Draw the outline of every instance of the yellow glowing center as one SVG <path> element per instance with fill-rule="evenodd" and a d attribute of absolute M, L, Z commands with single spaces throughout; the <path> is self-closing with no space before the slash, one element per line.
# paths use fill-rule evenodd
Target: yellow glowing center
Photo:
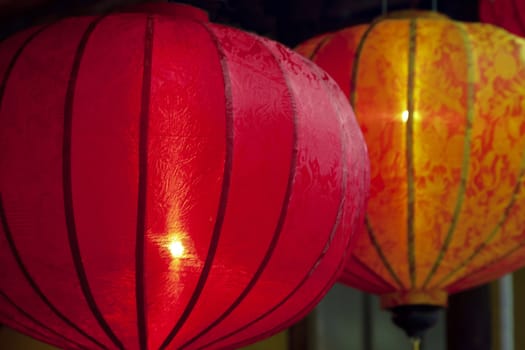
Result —
<path fill-rule="evenodd" d="M 180 241 L 173 241 L 169 246 L 168 248 L 173 258 L 179 258 L 183 256 L 185 251 L 185 249 L 183 245 Z"/>
<path fill-rule="evenodd" d="M 403 111 L 401 117 L 402 117 L 402 121 L 405 122 L 407 122 L 409 117 L 409 113 L 408 110 L 404 110 L 406 111 Z"/>

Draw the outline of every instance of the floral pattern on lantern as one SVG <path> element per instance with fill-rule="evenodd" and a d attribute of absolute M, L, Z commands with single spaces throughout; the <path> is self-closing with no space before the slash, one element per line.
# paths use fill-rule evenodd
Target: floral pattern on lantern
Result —
<path fill-rule="evenodd" d="M 297 54 L 276 43 L 232 28 L 208 23 L 205 13 L 185 5 L 155 4 L 132 13 L 110 14 L 103 17 L 66 18 L 50 25 L 22 32 L 0 43 L 0 322 L 48 343 L 69 349 L 210 349 L 241 346 L 280 331 L 310 311 L 335 282 L 362 217 L 369 183 L 368 162 L 364 140 L 344 95 L 328 75 Z"/>
<path fill-rule="evenodd" d="M 383 306 L 388 308 L 406 304 L 446 305 L 447 295 L 491 280 L 525 265 L 525 193 L 522 189 L 525 167 L 525 41 L 493 26 L 452 21 L 444 16 L 423 12 L 405 13 L 380 18 L 369 25 L 360 25 L 314 38 L 299 46 L 297 51 L 310 58 L 333 76 L 351 101 L 367 142 L 371 163 L 371 195 L 368 205 L 365 233 L 359 237 L 356 248 L 349 258 L 342 281 L 354 287 L 381 295 Z"/>

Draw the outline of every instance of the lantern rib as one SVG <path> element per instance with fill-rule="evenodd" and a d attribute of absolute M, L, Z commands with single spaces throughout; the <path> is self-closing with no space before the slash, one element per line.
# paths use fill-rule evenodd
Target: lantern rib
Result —
<path fill-rule="evenodd" d="M 367 38 L 375 28 L 380 21 L 377 21 L 370 24 L 364 32 L 357 46 L 354 59 L 353 66 L 351 71 L 352 73 L 350 81 L 350 93 L 349 100 L 350 98 L 350 103 L 356 114 L 358 113 L 356 106 L 357 96 L 357 85 L 358 73 L 360 62 L 361 55 Z"/>
<path fill-rule="evenodd" d="M 231 79 L 229 73 L 228 62 L 217 38 L 211 29 L 204 23 L 195 21 L 195 23 L 202 26 L 208 33 L 217 50 L 223 75 L 224 85 L 226 117 L 225 137 L 226 141 L 224 172 L 216 219 L 211 238 L 206 259 L 194 291 L 181 316 L 160 347 L 161 350 L 167 347 L 183 326 L 190 315 L 198 300 L 203 290 L 212 267 L 214 258 L 217 250 L 225 216 L 231 182 L 233 161 L 234 129 L 234 123 L 233 100 L 231 84 Z"/>
<path fill-rule="evenodd" d="M 53 305 L 40 288 L 27 269 L 19 253 L 13 238 L 8 222 L 3 202 L 3 198 L 0 193 L 0 219 L 6 240 L 19 268 L 27 281 L 33 290 L 52 312 L 65 323 L 102 349 L 107 349 L 107 347 L 91 336 L 68 318 Z"/>
<path fill-rule="evenodd" d="M 66 93 L 66 98 L 64 108 L 63 154 L 63 183 L 64 209 L 69 243 L 72 257 L 82 292 L 90 310 L 100 326 L 113 343 L 120 349 L 124 348 L 122 344 L 109 325 L 102 314 L 96 302 L 91 290 L 82 260 L 75 219 L 73 194 L 72 183 L 72 165 L 71 154 L 73 113 L 76 85 L 82 59 L 89 39 L 97 26 L 104 17 L 102 16 L 96 18 L 89 24 L 80 41 L 75 55 Z"/>
<path fill-rule="evenodd" d="M 360 259 L 355 254 L 351 254 L 351 259 L 359 266 L 367 271 L 383 284 L 382 287 L 385 287 L 390 288 L 394 290 L 396 289 L 394 285 L 379 274 L 367 265 Z M 349 270 L 345 269 L 345 273 L 347 270 L 349 273 Z M 372 282 L 369 279 L 368 282 Z"/>
<path fill-rule="evenodd" d="M 315 58 L 321 49 L 332 39 L 335 34 L 329 34 L 331 35 L 327 35 L 319 41 L 315 47 L 312 51 L 308 58 L 312 61 L 314 61 Z"/>
<path fill-rule="evenodd" d="M 0 192 L 0 217 L 7 242 L 19 268 L 27 281 L 33 290 L 52 312 L 65 323 L 79 333 L 101 348 L 107 349 L 104 345 L 91 336 L 68 318 L 55 307 L 45 295 L 35 281 L 27 269 L 19 253 L 10 230 L 8 222 L 4 208 L 3 199 Z M 2 105 L 7 83 L 17 61 L 27 46 L 40 34 L 54 24 L 54 23 L 43 26 L 30 35 L 22 44 L 13 56 L 6 71 L 1 85 L 0 86 L 0 110 Z"/>
<path fill-rule="evenodd" d="M 381 261 L 393 279 L 400 289 L 405 289 L 405 287 L 391 265 L 386 256 L 381 248 L 369 219 L 367 214 L 365 220 L 367 233 L 372 244 L 378 254 Z"/>
<path fill-rule="evenodd" d="M 475 87 L 475 82 L 474 59 L 472 53 L 472 46 L 469 37 L 465 30 L 461 25 L 454 22 L 463 39 L 467 56 L 467 81 L 466 110 L 466 126 L 464 142 L 463 159 L 461 169 L 460 181 L 455 208 L 453 213 L 451 222 L 444 241 L 441 247 L 437 257 L 423 284 L 423 289 L 427 286 L 435 275 L 452 241 L 459 219 L 460 214 L 464 201 L 466 191 L 470 160 L 470 153 L 472 137 L 472 127 L 474 119 Z"/>
<path fill-rule="evenodd" d="M 153 38 L 154 32 L 154 21 L 151 15 L 146 20 L 144 39 L 144 53 L 140 116 L 139 129 L 139 143 L 138 147 L 139 163 L 137 210 L 136 235 L 135 268 L 136 273 L 135 280 L 136 303 L 137 313 L 137 328 L 139 339 L 139 345 L 141 350 L 147 349 L 147 323 L 145 285 L 145 245 L 147 186 L 148 168 L 148 140 L 149 118 L 152 72 Z"/>
<path fill-rule="evenodd" d="M 289 83 L 281 63 L 274 54 L 263 41 L 260 41 L 261 45 L 269 52 L 279 67 L 284 78 L 292 111 L 293 130 L 292 149 L 290 163 L 290 168 L 284 197 L 281 209 L 271 241 L 263 259 L 249 282 L 245 288 L 237 298 L 219 317 L 191 339 L 184 343 L 180 348 L 182 350 L 193 343 L 216 326 L 230 315 L 235 309 L 248 295 L 259 280 L 271 259 L 280 239 L 287 216 L 289 207 L 293 193 L 293 186 L 295 182 L 297 166 L 298 146 L 298 123 L 296 102 Z M 211 29 L 207 29 L 211 32 Z"/>
<path fill-rule="evenodd" d="M 362 290 L 365 291 L 372 293 L 379 293 L 383 291 L 385 286 L 369 279 L 366 279 L 356 274 L 350 269 L 345 268 L 344 271 L 345 279 L 347 275 L 348 276 L 351 276 L 354 280 L 355 281 L 354 285 L 359 285 Z"/>
<path fill-rule="evenodd" d="M 51 23 L 43 26 L 37 29 L 24 40 L 20 46 L 16 51 L 10 61 L 7 67 L 2 81 L 0 85 L 0 112 L 3 103 L 3 99 L 7 83 L 16 64 L 19 58 L 28 45 L 39 35 L 55 23 Z"/>
<path fill-rule="evenodd" d="M 10 305 L 26 318 L 40 327 L 46 330 L 61 339 L 78 347 L 79 348 L 88 350 L 88 348 L 68 338 L 64 335 L 59 333 L 50 327 L 46 326 L 46 325 L 35 318 L 30 314 L 19 306 L 10 298 L 9 298 L 7 294 L 0 290 L 0 296 Z"/>
<path fill-rule="evenodd" d="M 371 23 L 364 32 L 357 46 L 354 59 L 353 66 L 351 71 L 352 73 L 350 81 L 350 103 L 356 115 L 359 113 L 356 106 L 357 96 L 357 81 L 361 55 L 367 38 L 381 20 L 380 19 Z M 378 242 L 369 220 L 368 215 L 366 215 L 365 219 L 368 235 L 373 245 L 374 249 L 385 267 L 398 286 L 403 290 L 405 287 L 395 272 Z"/>
<path fill-rule="evenodd" d="M 465 276 L 452 283 L 449 287 L 459 285 L 466 280 L 471 279 L 475 279 L 475 275 L 487 270 L 492 266 L 508 258 L 525 246 L 525 241 L 521 241 L 515 246 L 496 259 L 485 265 L 481 266 L 473 271 L 467 276 Z"/>
<path fill-rule="evenodd" d="M 235 335 L 241 332 L 267 317 L 274 312 L 292 298 L 308 280 L 320 264 L 326 255 L 340 226 L 346 200 L 345 199 L 345 195 L 347 188 L 348 169 L 346 163 L 343 158 L 342 184 L 341 197 L 334 222 L 333 226 L 323 249 L 315 262 L 296 287 L 285 297 L 278 303 L 257 318 L 238 329 L 227 334 L 215 340 L 200 347 L 199 349 L 207 348 L 217 343 Z M 341 138 L 343 141 L 341 146 L 342 150 L 342 157 L 348 157 L 346 143 L 349 142 L 348 137 L 342 130 L 341 133 Z M 312 69 L 313 67 L 312 61 L 306 61 Z M 341 128 L 343 128 L 344 121 L 340 120 Z M 287 85 L 289 91 L 291 91 L 289 82 Z M 293 94 L 290 93 L 290 99 L 293 100 Z M 338 109 L 338 115 L 342 114 Z M 283 69 L 282 71 L 284 76 L 286 77 Z"/>
<path fill-rule="evenodd" d="M 490 233 L 485 239 L 475 250 L 472 254 L 460 263 L 454 268 L 438 282 L 437 286 L 442 286 L 449 280 L 459 271 L 463 268 L 475 258 L 496 236 L 501 229 L 504 225 L 510 215 L 510 213 L 515 204 L 523 182 L 525 175 L 525 152 L 522 157 L 520 171 L 518 175 L 517 182 L 515 186 L 510 200 L 504 210 L 500 219 Z M 521 244 L 517 247 L 521 246 Z"/>
<path fill-rule="evenodd" d="M 313 273 L 317 267 L 320 263 L 320 261 L 317 261 L 312 268 L 299 284 L 299 285 L 294 288 L 284 299 L 269 310 L 254 320 L 245 325 L 240 328 L 209 343 L 200 347 L 199 346 L 199 350 L 205 349 L 217 343 L 235 335 L 249 328 L 249 327 L 265 318 L 275 311 L 280 307 L 286 303 L 300 288 Z M 297 315 L 302 315 L 305 311 L 310 309 L 315 302 L 311 302 L 308 306 L 300 311 Z M 265 334 L 272 334 L 277 330 L 285 327 L 281 324 Z M 326 287 L 317 297 L 316 295 L 315 301 L 321 298 L 326 292 Z M 342 270 L 340 269 L 345 265 L 341 263 L 337 271 Z M 238 343 L 233 346 L 235 347 L 242 343 Z M 290 318 L 296 320 L 297 316 Z M 334 276 L 331 280 L 337 279 Z M 338 272 L 335 276 L 339 276 Z M 346 260 L 343 257 L 342 261 Z M 332 282 L 327 285 L 332 285 Z M 257 339 L 261 339 L 258 336 Z M 245 342 L 249 344 L 249 341 Z"/>
<path fill-rule="evenodd" d="M 517 0 L 512 0 L 511 3 L 512 8 L 515 19 L 519 26 L 521 33 L 525 33 L 525 22 L 521 12 L 518 7 L 516 3 Z"/>
<path fill-rule="evenodd" d="M 329 282 L 317 296 L 307 305 L 298 312 L 292 317 L 284 321 L 270 330 L 264 333 L 236 343 L 231 345 L 231 347 L 236 349 L 242 346 L 251 344 L 255 341 L 272 335 L 279 331 L 288 327 L 299 321 L 301 319 L 306 316 L 309 311 L 312 310 L 333 286 L 333 284 L 337 281 L 344 266 L 346 259 L 346 252 L 348 252 L 349 244 L 351 240 L 349 240 L 347 245 L 345 248 L 345 252 L 342 259 Z M 202 350 L 203 348 L 198 349 Z"/>
<path fill-rule="evenodd" d="M 417 35 L 417 19 L 411 18 L 409 26 L 409 42 L 408 65 L 407 100 L 407 104 L 408 118 L 406 124 L 406 135 L 405 139 L 406 143 L 405 147 L 406 157 L 407 185 L 407 215 L 406 219 L 407 231 L 407 243 L 409 271 L 411 287 L 413 288 L 416 283 L 416 267 L 415 244 L 414 219 L 415 215 L 415 196 L 414 173 L 414 152 L 413 148 L 414 106 L 415 62 L 417 47 L 416 37 Z"/>

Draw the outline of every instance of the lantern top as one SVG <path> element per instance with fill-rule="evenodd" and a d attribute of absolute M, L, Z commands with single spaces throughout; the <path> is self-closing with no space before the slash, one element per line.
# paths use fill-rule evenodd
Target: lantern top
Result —
<path fill-rule="evenodd" d="M 126 12 L 143 12 L 162 15 L 170 16 L 178 18 L 182 18 L 204 22 L 209 22 L 209 17 L 208 13 L 204 10 L 190 5 L 179 3 L 157 2 L 151 3 L 143 3 L 127 7 L 125 9 Z"/>

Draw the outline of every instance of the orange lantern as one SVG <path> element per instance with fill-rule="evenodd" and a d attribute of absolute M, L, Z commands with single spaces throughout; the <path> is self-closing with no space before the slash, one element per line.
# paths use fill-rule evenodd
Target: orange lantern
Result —
<path fill-rule="evenodd" d="M 342 281 L 350 286 L 381 295 L 382 307 L 400 311 L 411 304 L 410 312 L 424 311 L 446 306 L 448 294 L 490 281 L 525 264 L 525 191 L 521 190 L 525 169 L 525 41 L 491 25 L 459 23 L 432 12 L 402 12 L 381 18 L 369 25 L 361 25 L 317 37 L 301 45 L 297 50 L 314 61 L 334 77 L 348 96 L 353 106 L 369 148 L 372 184 L 366 222 L 366 233 L 360 236 L 355 250 L 348 261 Z M 395 322 L 404 323 L 403 314 Z"/>

